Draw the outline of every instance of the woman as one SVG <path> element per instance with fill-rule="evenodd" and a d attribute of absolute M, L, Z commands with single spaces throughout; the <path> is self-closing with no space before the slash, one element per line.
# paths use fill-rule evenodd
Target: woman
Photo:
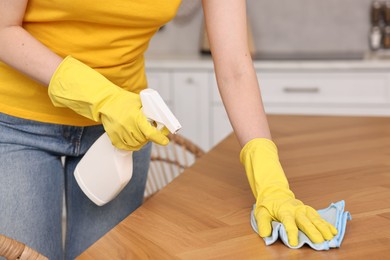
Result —
<path fill-rule="evenodd" d="M 0 207 L 0 232 L 23 242 L 43 253 L 51 259 L 61 259 L 63 255 L 61 244 L 61 227 L 62 193 L 64 188 L 66 197 L 67 221 L 65 259 L 73 259 L 141 204 L 146 178 L 150 148 L 149 141 L 164 145 L 168 143 L 165 130 L 159 131 L 148 123 L 141 111 L 139 92 L 146 87 L 143 55 L 153 34 L 164 24 L 173 18 L 181 0 L 80 1 L 0 0 L 0 125 Z M 272 141 L 263 107 L 259 88 L 246 41 L 246 8 L 244 0 L 202 0 L 219 89 L 231 122 L 239 141 L 243 148 L 240 156 L 257 204 L 255 213 L 262 237 L 271 235 L 271 220 L 281 221 L 286 227 L 291 245 L 297 245 L 298 228 L 305 232 L 314 242 L 321 242 L 334 236 L 338 232 L 335 228 L 320 218 L 314 210 L 295 199 L 280 165 L 276 147 Z M 88 200 L 76 184 L 72 173 L 78 161 L 103 131 L 107 132 L 113 144 L 118 148 L 136 151 L 134 155 L 135 168 L 132 180 L 116 199 L 103 207 L 98 207 Z M 66 157 L 64 171 L 60 160 L 62 156 Z"/>

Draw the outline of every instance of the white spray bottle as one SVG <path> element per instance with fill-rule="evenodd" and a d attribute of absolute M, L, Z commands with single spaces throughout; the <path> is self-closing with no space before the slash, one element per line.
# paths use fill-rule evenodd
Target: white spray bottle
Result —
<path fill-rule="evenodd" d="M 131 179 L 133 171 L 133 161 L 132 152 L 119 149 L 113 146 L 106 132 L 93 144 L 78 164 L 74 172 L 76 180 L 83 192 L 96 204 L 101 206 L 107 203 L 116 197 Z M 179 122 L 169 109 L 157 91 L 150 89 L 146 89 L 140 92 L 141 101 L 143 106 L 142 110 L 148 120 L 155 123 L 158 129 L 162 129 L 165 125 L 171 133 L 176 133 L 181 127 Z"/>

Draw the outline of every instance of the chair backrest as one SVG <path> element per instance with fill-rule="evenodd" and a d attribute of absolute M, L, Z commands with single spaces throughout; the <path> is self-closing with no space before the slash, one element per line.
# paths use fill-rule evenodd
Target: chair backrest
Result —
<path fill-rule="evenodd" d="M 178 134 L 171 134 L 167 137 L 170 139 L 170 143 L 166 146 L 160 146 L 153 143 L 151 159 L 145 193 L 145 198 L 147 198 L 164 187 L 180 174 L 185 169 L 190 166 L 199 158 L 204 154 L 203 150 L 189 140 Z"/>
<path fill-rule="evenodd" d="M 18 259 L 19 260 L 47 260 L 48 258 L 40 254 L 34 250 L 22 243 L 13 239 L 0 234 L 0 256 L 10 260 Z"/>

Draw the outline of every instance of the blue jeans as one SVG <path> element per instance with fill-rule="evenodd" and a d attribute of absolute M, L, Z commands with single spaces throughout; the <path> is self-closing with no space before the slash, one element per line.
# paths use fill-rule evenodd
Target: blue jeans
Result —
<path fill-rule="evenodd" d="M 133 154 L 134 162 L 132 179 L 125 189 L 112 201 L 101 207 L 97 206 L 84 195 L 75 180 L 73 173 L 75 167 L 83 155 L 93 143 L 104 131 L 102 126 L 78 127 L 44 123 L 17 118 L 0 113 L 0 233 L 20 241 L 42 253 L 51 259 L 73 259 L 84 251 L 97 240 L 142 204 L 149 163 L 151 145 L 146 145 L 139 151 Z M 62 226 L 63 194 L 66 200 L 67 221 L 65 250 L 62 246 Z M 64 164 L 60 161 L 62 157 L 66 158 Z"/>

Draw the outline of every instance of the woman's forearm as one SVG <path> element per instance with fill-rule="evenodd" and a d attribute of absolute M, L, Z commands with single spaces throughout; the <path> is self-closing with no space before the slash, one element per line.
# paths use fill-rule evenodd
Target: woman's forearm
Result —
<path fill-rule="evenodd" d="M 238 61 L 234 64 L 224 64 L 218 69 L 216 68 L 219 90 L 223 100 L 225 108 L 237 137 L 242 146 L 254 138 L 266 138 L 271 139 L 271 136 L 266 116 L 264 109 L 255 71 L 251 61 Z M 242 70 L 240 74 L 234 75 L 228 71 L 224 71 L 228 68 L 236 68 Z"/>
<path fill-rule="evenodd" d="M 252 139 L 258 137 L 267 138 L 271 138 L 267 120 L 264 110 L 261 95 L 249 50 L 247 41 L 246 8 L 245 0 L 203 0 L 203 4 L 205 16 L 206 26 L 208 33 L 219 90 L 231 123 L 238 138 L 241 145 L 243 145 Z"/>
<path fill-rule="evenodd" d="M 2 12 L 0 19 L 0 60 L 5 63 L 41 83 L 45 85 L 49 84 L 51 77 L 58 66 L 63 59 L 57 55 L 33 37 L 21 26 L 26 6 L 28 1 L 26 0 L 0 0 L 0 6 L 2 10 L 7 10 L 7 12 Z"/>

